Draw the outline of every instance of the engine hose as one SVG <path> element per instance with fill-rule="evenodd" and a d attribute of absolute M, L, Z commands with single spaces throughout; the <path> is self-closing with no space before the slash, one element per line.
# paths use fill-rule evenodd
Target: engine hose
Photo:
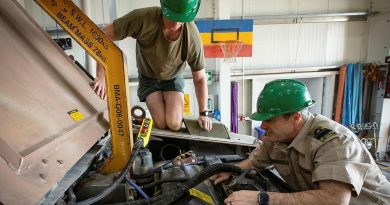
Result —
<path fill-rule="evenodd" d="M 136 183 L 132 180 L 130 178 L 127 174 L 125 178 L 128 183 L 132 186 L 133 186 L 133 187 L 144 199 L 148 199 L 150 198 Z"/>
<path fill-rule="evenodd" d="M 100 200 L 106 196 L 110 193 L 122 182 L 129 170 L 135 160 L 136 157 L 140 148 L 143 144 L 143 142 L 142 138 L 135 143 L 131 154 L 132 154 L 125 168 L 117 179 L 108 187 L 100 193 L 99 194 L 95 196 L 80 202 L 77 202 L 76 205 L 89 205 L 94 203 Z"/>
<path fill-rule="evenodd" d="M 180 185 L 178 189 L 165 194 L 156 196 L 146 200 L 145 199 L 122 203 L 114 204 L 117 205 L 150 205 L 148 204 L 157 205 L 166 205 L 171 203 L 178 199 L 185 194 L 188 190 L 192 188 L 216 174 L 224 172 L 231 172 L 234 174 L 240 174 L 244 172 L 244 170 L 237 166 L 230 164 L 226 164 L 220 163 L 222 164 L 218 164 L 210 165 L 200 172 L 196 174 L 190 179 L 186 182 Z"/>
<path fill-rule="evenodd" d="M 180 166 L 195 165 L 200 165 L 204 164 L 204 161 L 196 161 L 198 162 L 195 162 L 185 163 Z M 172 168 L 176 166 L 177 166 L 179 165 L 174 165 L 171 163 L 167 163 L 169 164 L 162 166 L 164 167 L 160 167 L 163 169 L 167 169 Z M 162 170 L 157 170 L 160 171 Z"/>
<path fill-rule="evenodd" d="M 161 169 L 166 169 L 167 166 L 172 163 L 172 160 L 168 160 L 166 161 L 160 165 L 153 169 L 153 173 L 161 172 L 163 170 Z"/>
<path fill-rule="evenodd" d="M 174 191 L 164 195 L 162 195 L 162 199 L 152 203 L 154 205 L 164 205 L 169 204 L 175 201 L 181 197 L 190 189 L 196 186 L 209 178 L 214 175 L 223 172 L 231 172 L 235 174 L 240 174 L 244 172 L 244 170 L 237 166 L 231 164 L 227 164 L 221 163 L 222 164 L 217 164 L 207 167 L 202 171 L 193 176 L 190 180 L 186 182 L 181 186 L 179 188 L 177 191 Z"/>
<path fill-rule="evenodd" d="M 152 187 L 154 187 L 163 183 L 170 182 L 184 182 L 189 180 L 191 178 L 187 177 L 171 177 L 173 178 L 169 178 L 158 180 L 154 182 L 141 186 L 139 187 L 143 189 L 148 189 Z"/>

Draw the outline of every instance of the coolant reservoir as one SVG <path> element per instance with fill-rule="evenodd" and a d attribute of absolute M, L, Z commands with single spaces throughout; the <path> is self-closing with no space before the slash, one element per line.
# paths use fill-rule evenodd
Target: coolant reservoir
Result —
<path fill-rule="evenodd" d="M 136 157 L 133 167 L 133 174 L 137 176 L 147 176 L 153 173 L 153 167 L 152 154 L 148 149 L 144 148 L 145 149 L 141 149 Z"/>

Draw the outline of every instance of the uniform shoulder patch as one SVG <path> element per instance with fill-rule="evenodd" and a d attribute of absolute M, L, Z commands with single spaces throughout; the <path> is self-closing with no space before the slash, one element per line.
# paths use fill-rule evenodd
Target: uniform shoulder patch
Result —
<path fill-rule="evenodd" d="M 327 140 L 330 136 L 333 136 L 330 134 L 334 133 L 333 131 L 327 128 L 318 128 L 314 130 L 314 138 L 315 138 L 320 141 L 323 142 Z"/>

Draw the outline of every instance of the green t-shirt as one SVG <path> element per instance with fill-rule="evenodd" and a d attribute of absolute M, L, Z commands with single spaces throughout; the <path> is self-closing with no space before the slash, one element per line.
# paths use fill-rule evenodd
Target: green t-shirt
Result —
<path fill-rule="evenodd" d="M 192 71 L 198 71 L 204 69 L 204 54 L 199 32 L 194 22 L 184 23 L 182 28 L 180 37 L 175 41 L 170 41 L 166 39 L 163 30 L 163 18 L 161 10 L 159 7 L 150 7 L 148 8 L 137 9 L 118 19 L 113 22 L 115 35 L 120 40 L 129 36 L 137 40 L 136 47 L 136 60 L 139 73 L 150 78 L 164 80 L 169 80 L 181 74 L 185 67 L 185 62 L 187 62 L 191 68 Z"/>

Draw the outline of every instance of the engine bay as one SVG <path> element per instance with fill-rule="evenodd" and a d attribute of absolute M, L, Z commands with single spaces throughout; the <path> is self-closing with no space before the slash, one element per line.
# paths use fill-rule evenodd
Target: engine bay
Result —
<path fill-rule="evenodd" d="M 233 152 L 234 146 L 221 144 L 210 144 L 202 142 L 198 143 L 186 142 L 186 140 L 165 140 L 161 141 L 153 140 L 149 143 L 149 148 L 140 148 L 137 152 L 135 159 L 124 179 L 108 194 L 100 200 L 93 203 L 96 204 L 162 204 L 224 204 L 223 201 L 230 193 L 240 190 L 276 191 L 281 192 L 290 192 L 293 190 L 288 186 L 269 170 L 264 170 L 260 172 L 253 170 L 243 170 L 233 165 L 244 159 L 244 157 L 236 154 L 206 154 L 217 150 L 225 150 L 226 153 Z M 103 162 L 96 160 L 84 174 L 82 178 L 68 190 L 64 196 L 59 200 L 67 204 L 80 203 L 84 203 L 89 204 L 91 199 L 104 193 L 118 179 L 120 174 L 113 174 L 105 175 L 98 172 L 99 166 Z M 208 180 L 211 176 L 223 172 L 230 172 L 233 174 L 231 178 L 225 182 L 214 185 L 212 181 Z M 204 149 L 208 145 L 209 147 L 205 153 Z M 198 151 L 198 155 L 196 151 L 189 150 L 191 148 Z M 104 160 L 103 156 L 96 157 Z M 199 146 L 202 146 L 203 151 L 200 150 Z M 106 155 L 104 152 L 99 155 Z M 248 147 L 246 151 L 251 151 Z"/>

